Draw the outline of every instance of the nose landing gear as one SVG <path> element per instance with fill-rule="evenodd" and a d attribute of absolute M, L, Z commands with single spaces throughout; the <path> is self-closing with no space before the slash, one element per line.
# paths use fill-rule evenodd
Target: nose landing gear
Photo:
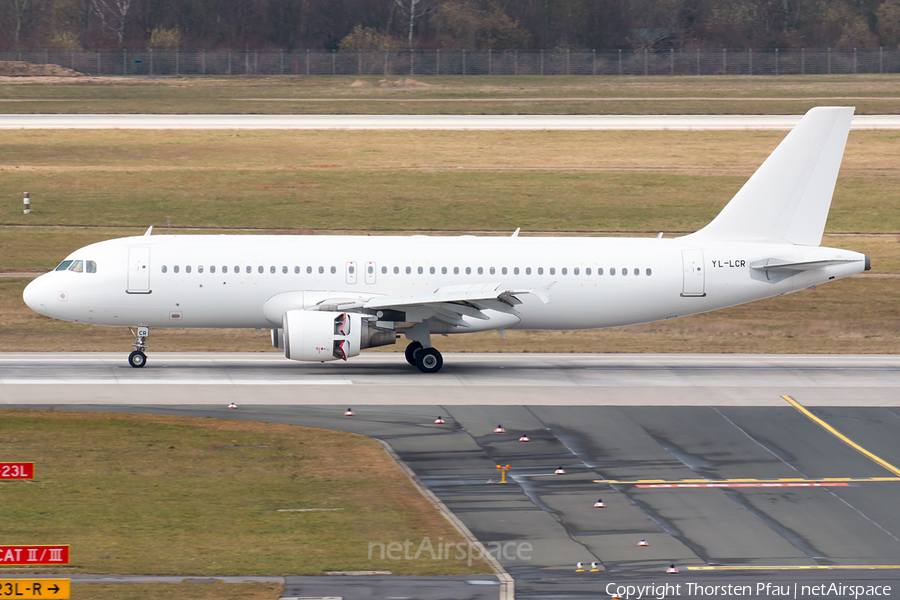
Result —
<path fill-rule="evenodd" d="M 131 367 L 136 368 L 141 368 L 145 366 L 147 359 L 146 355 L 144 352 L 148 347 L 147 340 L 149 336 L 149 328 L 145 327 L 138 327 L 136 334 L 132 329 L 132 332 L 136 339 L 131 345 L 137 349 L 129 354 L 128 361 Z"/>

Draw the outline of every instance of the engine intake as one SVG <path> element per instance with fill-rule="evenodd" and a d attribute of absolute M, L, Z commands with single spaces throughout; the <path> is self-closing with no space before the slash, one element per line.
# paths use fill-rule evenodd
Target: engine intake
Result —
<path fill-rule="evenodd" d="M 283 327 L 283 346 L 286 358 L 294 360 L 320 361 L 345 360 L 360 353 L 362 349 L 392 344 L 396 342 L 396 336 L 393 330 L 375 327 L 357 313 L 296 310 L 291 310 L 284 313 L 282 321 Z"/>

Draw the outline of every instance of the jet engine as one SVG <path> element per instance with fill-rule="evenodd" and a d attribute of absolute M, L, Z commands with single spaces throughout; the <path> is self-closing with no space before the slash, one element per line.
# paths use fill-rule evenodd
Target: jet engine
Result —
<path fill-rule="evenodd" d="M 362 349 L 392 344 L 396 342 L 396 333 L 391 329 L 376 327 L 357 313 L 297 310 L 290 310 L 283 314 L 283 345 L 286 358 L 294 360 L 327 361 L 339 359 L 346 360 L 350 357 L 358 355 Z"/>

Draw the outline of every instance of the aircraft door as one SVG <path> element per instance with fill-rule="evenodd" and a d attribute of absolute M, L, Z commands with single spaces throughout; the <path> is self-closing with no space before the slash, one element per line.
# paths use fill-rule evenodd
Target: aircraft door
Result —
<path fill-rule="evenodd" d="M 138 294 L 144 294 L 151 293 L 149 281 L 150 271 L 150 247 L 146 246 L 130 246 L 128 256 L 127 293 Z"/>
<path fill-rule="evenodd" d="M 367 284 L 374 284 L 376 281 L 376 265 L 373 261 L 369 261 L 365 263 L 365 280 Z"/>
<path fill-rule="evenodd" d="M 698 249 L 682 250 L 683 260 L 683 290 L 681 295 L 687 297 L 701 297 L 705 296 L 705 273 L 703 261 L 703 251 Z"/>
<path fill-rule="evenodd" d="M 357 263 L 354 261 L 348 261 L 346 264 L 346 282 L 349 284 L 356 284 L 358 276 L 357 271 Z"/>

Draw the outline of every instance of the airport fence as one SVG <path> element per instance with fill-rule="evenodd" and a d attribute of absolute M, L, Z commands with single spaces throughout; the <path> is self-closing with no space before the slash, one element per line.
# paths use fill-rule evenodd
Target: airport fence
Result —
<path fill-rule="evenodd" d="M 0 61 L 16 60 L 39 64 L 54 64 L 92 75 L 154 76 L 159 75 L 372 75 L 391 76 L 460 75 L 781 75 L 900 73 L 900 49 L 869 48 L 861 49 L 828 49 L 823 49 L 682 51 L 618 50 L 528 50 L 478 51 L 454 50 L 350 51 L 299 50 L 231 51 L 137 51 L 79 52 L 51 50 L 0 52 Z"/>

